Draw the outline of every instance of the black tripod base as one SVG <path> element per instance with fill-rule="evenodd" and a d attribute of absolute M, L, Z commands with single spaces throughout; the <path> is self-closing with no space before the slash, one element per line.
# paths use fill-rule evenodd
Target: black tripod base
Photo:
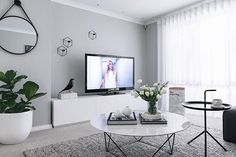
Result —
<path fill-rule="evenodd" d="M 212 134 L 207 131 L 204 131 L 202 132 L 195 137 L 187 143 L 189 144 L 195 140 L 203 134 L 207 133 L 218 145 L 220 145 L 221 148 L 225 151 L 227 151 L 227 149 L 215 138 L 214 137 Z"/>

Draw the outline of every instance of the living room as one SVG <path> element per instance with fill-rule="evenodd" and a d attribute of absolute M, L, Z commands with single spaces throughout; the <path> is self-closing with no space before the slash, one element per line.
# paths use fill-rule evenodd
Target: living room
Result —
<path fill-rule="evenodd" d="M 0 120 L 1 127 L 0 136 L 0 156 L 10 157 L 23 156 L 27 157 L 48 156 L 141 156 L 236 156 L 236 129 L 234 124 L 236 120 L 235 95 L 236 66 L 234 62 L 236 46 L 236 0 L 230 0 L 150 0 L 146 1 L 130 0 L 123 1 L 113 0 L 1 0 L 0 7 Z M 134 112 L 135 122 L 122 122 L 121 117 L 132 117 Z M 117 121 L 108 122 L 111 111 Z M 141 124 L 141 120 L 148 118 L 148 124 Z M 108 84 L 106 78 L 113 79 L 112 83 Z M 26 38 L 19 37 L 22 31 Z M 20 116 L 28 116 L 26 120 Z"/>

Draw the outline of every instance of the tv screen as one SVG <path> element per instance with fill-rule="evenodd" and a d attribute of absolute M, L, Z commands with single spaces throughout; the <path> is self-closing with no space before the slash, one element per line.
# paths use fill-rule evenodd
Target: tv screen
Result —
<path fill-rule="evenodd" d="M 110 89 L 117 89 L 122 90 L 133 89 L 134 87 L 134 59 L 133 57 L 129 57 L 113 56 L 109 55 L 89 54 L 85 54 L 85 73 L 86 71 L 85 78 L 85 92 L 102 92 L 107 91 Z"/>

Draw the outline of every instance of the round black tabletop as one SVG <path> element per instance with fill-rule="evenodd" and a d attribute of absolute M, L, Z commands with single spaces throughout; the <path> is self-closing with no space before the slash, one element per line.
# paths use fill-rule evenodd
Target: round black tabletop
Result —
<path fill-rule="evenodd" d="M 232 106 L 229 104 L 223 103 L 222 106 L 215 108 L 217 107 L 213 107 L 211 102 L 206 102 L 206 107 L 204 107 L 204 102 L 202 101 L 187 101 L 189 102 L 184 102 L 182 103 L 183 107 L 195 110 L 199 110 L 214 111 L 221 111 L 230 109 Z"/>

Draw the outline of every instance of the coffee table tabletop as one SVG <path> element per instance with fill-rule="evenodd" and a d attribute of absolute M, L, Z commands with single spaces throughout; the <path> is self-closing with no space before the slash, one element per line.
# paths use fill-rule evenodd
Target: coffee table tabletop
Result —
<path fill-rule="evenodd" d="M 90 121 L 91 125 L 97 129 L 107 133 L 122 135 L 129 136 L 143 137 L 154 136 L 158 136 L 171 134 L 179 132 L 184 130 L 188 128 L 191 124 L 189 120 L 184 117 L 184 116 L 173 113 L 167 112 L 163 112 L 162 115 L 168 122 L 168 124 L 140 124 L 140 122 L 138 116 L 139 113 L 143 113 L 141 111 L 137 112 L 136 110 L 136 116 L 138 120 L 138 124 L 136 125 L 107 125 L 107 121 L 108 115 L 104 114 L 95 115 Z"/>

